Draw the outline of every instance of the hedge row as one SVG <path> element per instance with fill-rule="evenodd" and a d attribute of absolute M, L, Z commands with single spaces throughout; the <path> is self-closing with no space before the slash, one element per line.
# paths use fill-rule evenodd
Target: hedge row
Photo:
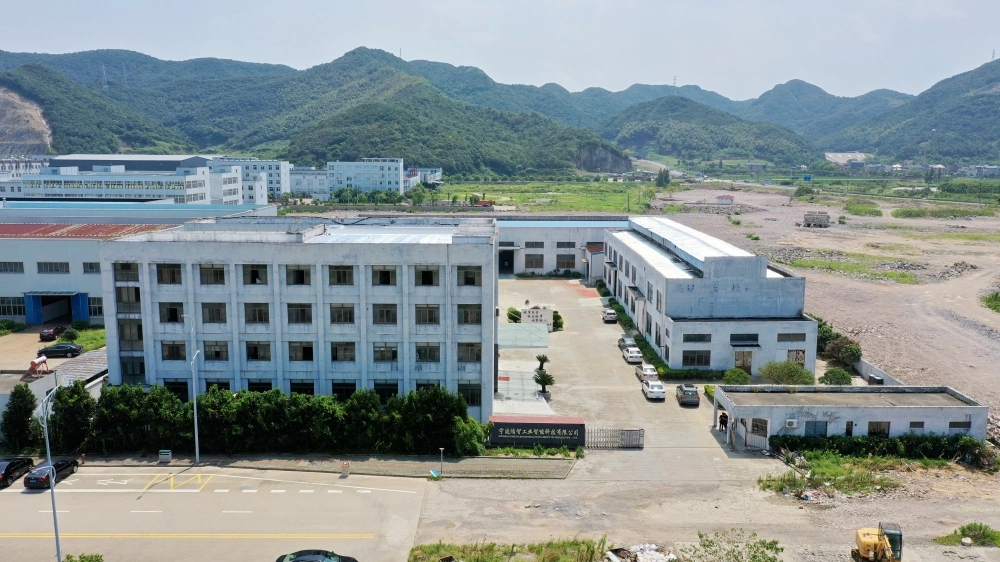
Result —
<path fill-rule="evenodd" d="M 692 369 L 674 369 L 665 364 L 655 350 L 642 335 L 637 335 L 633 337 L 639 350 L 643 353 L 644 361 L 656 367 L 660 380 L 719 380 L 722 376 L 722 372 L 712 370 Z"/>
<path fill-rule="evenodd" d="M 993 457 L 987 446 L 974 438 L 966 436 L 922 435 L 909 434 L 889 438 L 870 436 L 849 437 L 843 436 L 834 436 L 825 438 L 785 435 L 770 436 L 769 441 L 771 449 L 775 451 L 784 449 L 798 452 L 811 451 L 830 451 L 841 455 L 855 457 L 878 456 L 888 456 L 912 459 L 958 459 L 970 462 L 977 462 Z"/>

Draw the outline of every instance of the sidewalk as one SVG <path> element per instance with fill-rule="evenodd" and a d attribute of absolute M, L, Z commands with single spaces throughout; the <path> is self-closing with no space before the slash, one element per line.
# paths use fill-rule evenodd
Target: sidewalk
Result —
<path fill-rule="evenodd" d="M 352 474 L 404 477 L 428 477 L 431 470 L 438 471 L 441 465 L 438 456 L 392 456 L 346 455 L 333 457 L 325 455 L 254 455 L 238 457 L 219 455 L 201 455 L 201 467 L 214 467 L 337 473 L 341 472 L 341 461 L 350 461 Z M 575 464 L 575 459 L 558 459 L 481 457 L 449 458 L 445 457 L 443 465 L 443 477 L 448 478 L 561 479 L 565 479 Z M 121 455 L 104 457 L 88 455 L 85 466 L 110 467 L 186 468 L 194 465 L 193 456 L 175 456 L 170 464 L 159 464 L 157 455 L 150 454 L 145 456 Z"/>

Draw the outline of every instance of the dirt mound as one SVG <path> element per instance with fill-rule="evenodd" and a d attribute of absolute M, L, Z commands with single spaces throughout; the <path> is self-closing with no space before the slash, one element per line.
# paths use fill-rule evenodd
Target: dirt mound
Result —
<path fill-rule="evenodd" d="M 36 104 L 19 96 L 15 93 L 4 88 L 0 88 L 0 157 L 13 155 L 36 154 L 44 154 L 48 152 L 51 141 L 51 129 L 42 116 L 41 108 Z"/>

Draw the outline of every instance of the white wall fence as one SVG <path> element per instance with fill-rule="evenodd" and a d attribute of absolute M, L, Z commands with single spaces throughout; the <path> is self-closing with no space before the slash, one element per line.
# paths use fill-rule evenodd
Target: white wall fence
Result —
<path fill-rule="evenodd" d="M 855 369 L 865 381 L 869 384 L 877 383 L 877 379 L 871 377 L 880 377 L 884 386 L 906 386 L 904 383 L 868 361 L 862 357 L 861 360 L 854 365 Z"/>

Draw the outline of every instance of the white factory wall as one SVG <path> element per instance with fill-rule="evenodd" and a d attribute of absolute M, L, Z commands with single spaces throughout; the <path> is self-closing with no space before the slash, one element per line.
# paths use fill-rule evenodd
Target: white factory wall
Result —
<path fill-rule="evenodd" d="M 757 374 L 760 366 L 773 361 L 782 362 L 804 357 L 803 367 L 815 373 L 817 322 L 809 318 L 761 320 L 738 319 L 715 321 L 685 321 L 654 315 L 653 330 L 646 331 L 645 318 L 641 323 L 636 320 L 636 326 L 655 348 L 659 348 L 660 355 L 670 357 L 665 362 L 672 368 L 694 368 L 683 364 L 683 352 L 687 350 L 707 350 L 711 352 L 711 364 L 705 368 L 713 370 L 727 370 L 737 365 L 736 352 L 751 353 L 751 374 Z M 757 334 L 759 347 L 733 347 L 730 337 L 734 334 Z M 684 342 L 684 335 L 710 335 L 710 342 Z M 804 341 L 778 341 L 778 334 L 804 334 Z M 657 325 L 661 326 L 661 345 L 655 342 Z"/>
<path fill-rule="evenodd" d="M 588 272 L 587 263 L 582 262 L 584 258 L 591 259 L 585 247 L 588 242 L 604 243 L 605 226 L 560 226 L 557 221 L 538 221 L 538 224 L 520 225 L 529 221 L 515 221 L 519 226 L 513 226 L 510 222 L 498 220 L 500 234 L 498 252 L 513 251 L 513 273 L 531 273 L 542 274 L 555 270 L 557 265 L 557 255 L 570 254 L 574 256 L 574 270 L 586 276 Z M 543 268 L 526 268 L 526 255 L 541 254 L 543 258 Z M 603 269 L 603 261 L 599 264 L 590 263 L 591 276 L 600 276 Z M 526 248 L 528 242 L 542 242 L 543 248 Z M 558 248 L 559 242 L 572 244 L 570 248 Z"/>
<path fill-rule="evenodd" d="M 0 273 L 0 297 L 22 297 L 29 292 L 72 292 L 87 293 L 90 297 L 101 298 L 103 293 L 101 273 L 84 273 L 83 262 L 99 262 L 99 240 L 43 238 L 39 239 L 17 238 L 0 241 L 0 262 L 22 262 L 24 273 Z M 38 273 L 37 262 L 67 262 L 69 266 L 69 273 Z M 21 315 L 6 315 L 0 314 L 0 318 L 7 318 L 23 323 L 27 320 Z M 91 323 L 103 323 L 103 317 L 91 317 Z"/>

